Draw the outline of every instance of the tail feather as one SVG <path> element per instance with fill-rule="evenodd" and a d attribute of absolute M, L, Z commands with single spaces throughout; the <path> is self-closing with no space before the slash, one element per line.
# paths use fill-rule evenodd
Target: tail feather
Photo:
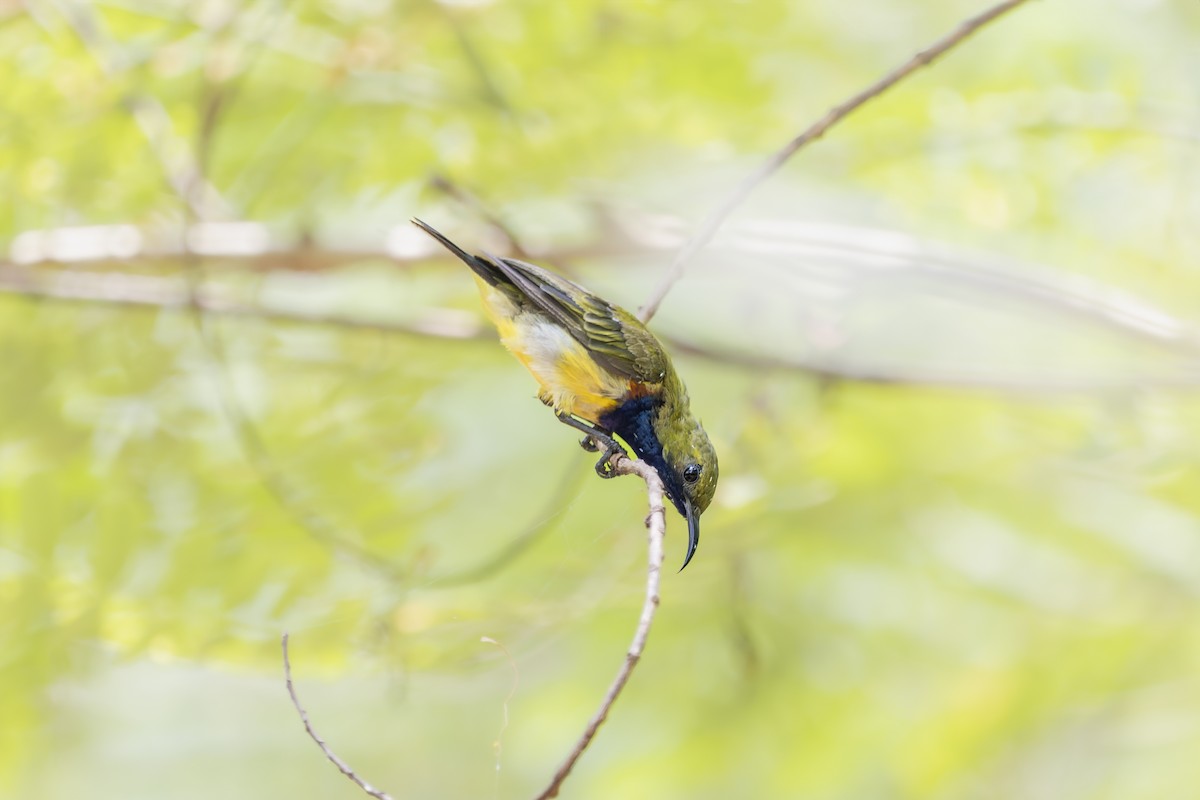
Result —
<path fill-rule="evenodd" d="M 477 275 L 490 285 L 494 286 L 509 282 L 503 275 L 501 271 L 487 259 L 472 255 L 464 250 L 436 229 L 418 218 L 412 218 L 412 222 L 432 237 L 471 268 Z"/>

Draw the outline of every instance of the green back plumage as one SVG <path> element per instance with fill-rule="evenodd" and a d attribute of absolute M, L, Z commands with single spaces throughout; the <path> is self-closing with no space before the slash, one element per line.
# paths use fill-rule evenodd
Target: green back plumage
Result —
<path fill-rule="evenodd" d="M 514 259 L 469 254 L 435 229 L 420 220 L 412 221 L 467 264 L 485 282 L 505 293 L 518 307 L 544 314 L 556 322 L 589 351 L 599 364 L 616 375 L 647 384 L 674 382 L 675 376 L 669 357 L 654 335 L 633 315 L 564 278 L 537 266 Z"/>
<path fill-rule="evenodd" d="M 673 372 L 669 357 L 652 333 L 632 314 L 587 291 L 573 282 L 533 265 L 513 259 L 491 259 L 495 267 L 516 291 L 515 300 L 550 316 L 579 341 L 600 364 L 614 374 L 646 384 L 662 384 Z"/>

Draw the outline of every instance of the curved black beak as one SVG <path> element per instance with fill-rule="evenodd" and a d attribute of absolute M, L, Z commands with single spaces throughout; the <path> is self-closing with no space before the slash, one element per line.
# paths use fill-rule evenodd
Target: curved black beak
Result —
<path fill-rule="evenodd" d="M 682 572 L 691 560 L 697 548 L 699 539 L 699 515 L 695 510 L 690 500 L 685 498 L 683 502 L 685 509 L 685 515 L 688 526 L 688 547 L 685 559 L 683 564 L 679 571 Z"/>

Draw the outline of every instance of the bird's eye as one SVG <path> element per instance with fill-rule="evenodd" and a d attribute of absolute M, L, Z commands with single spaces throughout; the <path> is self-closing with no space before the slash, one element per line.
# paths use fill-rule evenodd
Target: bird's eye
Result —
<path fill-rule="evenodd" d="M 701 465 L 693 463 L 686 466 L 683 471 L 683 477 L 686 482 L 691 483 L 695 483 L 700 478 L 702 470 Z"/>

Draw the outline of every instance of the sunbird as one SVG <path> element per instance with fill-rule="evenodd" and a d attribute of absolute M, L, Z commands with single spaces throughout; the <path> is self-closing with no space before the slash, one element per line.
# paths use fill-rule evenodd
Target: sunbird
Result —
<path fill-rule="evenodd" d="M 691 411 L 688 393 L 660 341 L 632 313 L 545 269 L 515 259 L 470 254 L 429 225 L 416 218 L 412 221 L 473 270 L 486 312 L 497 329 L 503 344 L 530 371 L 539 383 L 538 399 L 553 409 L 560 421 L 586 434 L 581 444 L 592 452 L 605 451 L 595 468 L 600 477 L 612 477 L 610 458 L 625 451 L 612 435 L 618 436 L 659 473 L 669 498 L 688 524 L 688 548 L 681 572 L 694 556 L 699 540 L 699 518 L 712 501 L 718 479 L 718 458 L 707 434 Z"/>

